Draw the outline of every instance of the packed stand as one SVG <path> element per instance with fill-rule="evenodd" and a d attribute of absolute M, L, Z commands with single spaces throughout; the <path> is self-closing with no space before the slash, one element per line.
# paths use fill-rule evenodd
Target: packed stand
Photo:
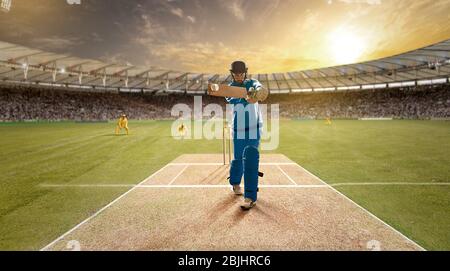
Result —
<path fill-rule="evenodd" d="M 127 114 L 130 119 L 172 119 L 171 110 L 174 104 L 185 103 L 193 110 L 194 96 L 179 94 L 161 95 L 97 92 L 75 90 L 59 89 L 44 87 L 17 85 L 5 85 L 0 87 L 0 121 L 7 121 L 48 120 L 55 121 L 64 120 L 87 121 L 103 121 L 116 119 L 120 114 Z M 265 103 L 270 104 L 280 104 L 280 118 L 306 118 L 310 119 L 325 118 L 389 118 L 414 119 L 450 118 L 450 85 L 445 85 L 395 89 L 362 90 L 354 91 L 301 93 L 293 94 L 271 95 Z M 218 97 L 202 96 L 203 106 L 212 103 L 217 103 L 225 107 L 225 100 Z"/>

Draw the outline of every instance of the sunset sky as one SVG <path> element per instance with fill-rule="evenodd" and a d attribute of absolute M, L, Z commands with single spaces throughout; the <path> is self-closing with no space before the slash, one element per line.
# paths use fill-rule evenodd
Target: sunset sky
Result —
<path fill-rule="evenodd" d="M 324 67 L 370 60 L 405 52 L 450 38 L 450 0 L 222 0 L 81 0 L 81 5 L 70 5 L 64 0 L 12 0 L 11 11 L 0 13 L 0 40 L 40 49 L 77 56 L 138 65 L 157 66 L 181 71 L 226 73 L 230 62 L 241 59 L 248 63 L 251 73 L 282 72 Z"/>

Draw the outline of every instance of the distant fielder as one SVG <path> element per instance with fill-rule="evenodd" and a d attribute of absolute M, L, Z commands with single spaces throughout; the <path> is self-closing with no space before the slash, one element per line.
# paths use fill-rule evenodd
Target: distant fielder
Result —
<path fill-rule="evenodd" d="M 187 132 L 187 128 L 184 124 L 183 122 L 178 128 L 178 132 L 181 137 L 182 137 L 186 136 Z"/>
<path fill-rule="evenodd" d="M 124 113 L 123 115 L 121 115 L 119 119 L 116 127 L 115 134 L 118 135 L 120 133 L 121 129 L 125 129 L 127 135 L 129 134 L 128 121 L 127 117 Z"/>
<path fill-rule="evenodd" d="M 230 71 L 233 79 L 229 86 L 244 87 L 247 91 L 247 98 L 226 98 L 227 102 L 233 106 L 233 123 L 232 128 L 234 151 L 234 158 L 231 164 L 229 181 L 233 188 L 233 192 L 237 195 L 242 195 L 242 191 L 240 186 L 242 177 L 244 175 L 244 201 L 241 205 L 242 210 L 249 210 L 256 204 L 258 188 L 259 166 L 259 149 L 263 121 L 259 107 L 258 102 L 266 100 L 268 96 L 268 90 L 262 86 L 258 80 L 252 79 L 247 79 L 248 69 L 243 61 L 237 61 L 232 63 Z"/>

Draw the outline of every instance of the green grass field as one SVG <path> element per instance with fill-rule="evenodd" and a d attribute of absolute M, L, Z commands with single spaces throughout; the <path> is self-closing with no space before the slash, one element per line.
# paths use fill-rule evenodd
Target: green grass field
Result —
<path fill-rule="evenodd" d="M 74 226 L 129 189 L 129 187 L 89 188 L 77 187 L 45 187 L 41 184 L 136 184 L 178 156 L 185 153 L 221 153 L 221 140 L 174 140 L 170 135 L 171 122 L 167 121 L 130 122 L 131 136 L 113 136 L 115 123 L 0 123 L 2 138 L 0 172 L 0 250 L 38 250 Z M 450 250 L 450 186 L 423 185 L 360 185 L 364 183 L 390 183 L 394 182 L 427 183 L 450 182 L 450 121 L 334 121 L 330 127 L 322 121 L 281 121 L 280 147 L 274 153 L 284 154 L 330 184 L 352 183 L 357 185 L 335 186 L 338 190 L 427 249 L 432 250 Z"/>

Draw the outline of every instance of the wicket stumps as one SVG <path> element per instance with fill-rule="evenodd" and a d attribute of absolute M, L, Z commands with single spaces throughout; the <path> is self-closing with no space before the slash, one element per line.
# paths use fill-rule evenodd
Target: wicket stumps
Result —
<path fill-rule="evenodd" d="M 226 165 L 227 163 L 227 155 L 228 157 L 228 164 L 231 164 L 231 130 L 229 126 L 224 123 L 223 128 L 223 138 L 222 142 L 223 156 L 223 164 Z"/>

